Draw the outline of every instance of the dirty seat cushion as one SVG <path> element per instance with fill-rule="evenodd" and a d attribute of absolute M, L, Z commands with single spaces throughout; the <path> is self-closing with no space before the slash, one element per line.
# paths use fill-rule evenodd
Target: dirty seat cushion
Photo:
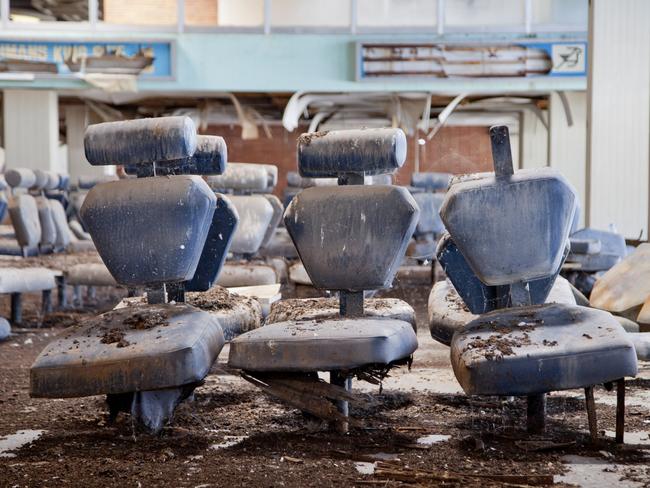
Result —
<path fill-rule="evenodd" d="M 106 266 L 102 263 L 79 264 L 71 266 L 66 273 L 66 280 L 68 285 L 99 286 L 117 286 L 117 283 Z"/>
<path fill-rule="evenodd" d="M 49 344 L 37 358 L 30 371 L 31 380 L 30 393 L 33 397 L 62 398 L 152 390 L 179 386 L 198 382 L 204 378 L 224 345 L 223 334 L 216 317 L 188 305 L 154 305 L 144 304 L 111 311 L 65 330 L 58 339 Z"/>
<path fill-rule="evenodd" d="M 507 309 L 488 313 L 468 324 L 465 330 L 454 335 L 451 346 L 451 361 L 456 376 L 464 391 L 471 395 L 528 395 L 589 386 L 637 375 L 637 363 L 635 349 L 628 335 L 610 313 L 589 308 L 559 304 Z"/>
<path fill-rule="evenodd" d="M 428 303 L 428 316 L 431 335 L 437 341 L 449 346 L 454 333 L 462 329 L 470 322 L 478 317 L 469 310 L 450 281 L 444 280 L 436 283 L 429 296 Z M 577 304 L 569 283 L 565 278 L 559 276 L 555 281 L 544 303 L 562 303 L 572 305 Z"/>
<path fill-rule="evenodd" d="M 322 297 L 318 298 L 294 299 L 282 300 L 274 303 L 266 320 L 266 324 L 299 320 L 311 320 L 334 319 L 339 318 L 339 299 L 335 297 Z M 416 324 L 415 313 L 412 307 L 405 301 L 393 298 L 371 298 L 364 300 L 364 315 L 370 318 L 393 319 L 408 322 L 416 331 Z"/>
<path fill-rule="evenodd" d="M 274 268 L 265 264 L 248 264 L 244 262 L 225 263 L 217 279 L 217 285 L 229 288 L 234 287 L 266 285 L 278 283 L 278 278 Z"/>
<path fill-rule="evenodd" d="M 35 292 L 46 290 L 50 290 L 56 287 L 55 277 L 61 273 L 45 268 L 0 268 L 0 294 L 16 293 Z"/>
<path fill-rule="evenodd" d="M 348 319 L 284 322 L 270 324 L 242 335 L 233 340 L 230 345 L 229 366 L 250 371 L 279 372 L 305 372 L 347 370 L 373 364 L 383 365 L 409 357 L 417 349 L 417 339 L 412 327 L 408 322 L 387 319 L 358 318 Z"/>

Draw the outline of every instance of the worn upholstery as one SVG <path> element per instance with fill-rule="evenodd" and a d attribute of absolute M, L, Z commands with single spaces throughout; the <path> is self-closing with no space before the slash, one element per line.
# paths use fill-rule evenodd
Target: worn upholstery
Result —
<path fill-rule="evenodd" d="M 249 371 L 282 372 L 296 371 L 300 372 L 346 370 L 374 364 L 384 365 L 410 356 L 417 349 L 417 338 L 410 323 L 402 321 L 389 319 L 366 318 L 309 321 L 281 322 L 267 325 L 234 339 L 230 345 L 229 366 Z"/>
<path fill-rule="evenodd" d="M 472 395 L 528 395 L 584 387 L 608 382 L 635 375 L 637 371 L 636 353 L 632 342 L 625 331 L 609 313 L 589 308 L 559 304 L 507 309 L 488 313 L 474 320 L 461 332 L 454 335 L 451 346 L 451 360 L 456 377 L 466 393 Z"/>

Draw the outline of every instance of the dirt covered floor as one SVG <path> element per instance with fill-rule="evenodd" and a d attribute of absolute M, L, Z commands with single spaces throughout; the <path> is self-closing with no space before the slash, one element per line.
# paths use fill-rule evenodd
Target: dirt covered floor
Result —
<path fill-rule="evenodd" d="M 387 295 L 408 300 L 418 310 L 419 344 L 410 373 L 406 368 L 395 370 L 380 388 L 356 381 L 353 388 L 370 396 L 372 406 L 350 412 L 364 424 L 344 436 L 268 397 L 227 368 L 227 345 L 204 385 L 197 389 L 194 399 L 180 406 L 172 423 L 156 438 L 136 431 L 125 414 L 114 425 L 107 424 L 107 409 L 102 397 L 61 400 L 30 399 L 28 392 L 30 365 L 43 347 L 67 325 L 114 305 L 124 293 L 99 289 L 96 301 L 87 301 L 85 309 L 56 313 L 45 320 L 46 327 L 15 329 L 12 337 L 0 345 L 0 487 L 53 486 L 211 487 L 248 486 L 260 487 L 351 486 L 520 486 L 525 485 L 650 486 L 650 466 L 648 462 L 650 414 L 650 365 L 642 364 L 639 378 L 628 382 L 627 445 L 618 448 L 612 440 L 615 423 L 615 394 L 598 387 L 596 397 L 602 440 L 598 445 L 589 444 L 583 392 L 571 391 L 550 395 L 547 434 L 533 438 L 525 433 L 525 401 L 508 402 L 498 398 L 469 398 L 461 392 L 449 364 L 448 349 L 430 338 L 425 320 L 428 289 L 422 286 L 397 287 Z M 29 326 L 38 323 L 39 296 L 27 296 L 25 302 L 25 321 Z M 2 297 L 0 315 L 9 316 L 9 299 Z"/>

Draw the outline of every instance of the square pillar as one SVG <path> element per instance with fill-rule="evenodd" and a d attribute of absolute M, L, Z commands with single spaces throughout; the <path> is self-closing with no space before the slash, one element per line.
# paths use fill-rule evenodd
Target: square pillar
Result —
<path fill-rule="evenodd" d="M 3 93 L 3 118 L 5 158 L 7 168 L 13 168 L 24 167 L 34 169 L 61 171 L 59 141 L 58 97 L 56 91 L 36 90 L 19 90 L 5 89 Z"/>
<path fill-rule="evenodd" d="M 605 230 L 611 223 L 628 239 L 647 239 L 650 219 L 650 31 L 647 24 L 650 17 L 650 0 L 626 0 L 622 1 L 592 0 L 590 4 L 589 35 L 588 127 L 587 138 L 587 200 L 586 219 L 589 226 Z"/>

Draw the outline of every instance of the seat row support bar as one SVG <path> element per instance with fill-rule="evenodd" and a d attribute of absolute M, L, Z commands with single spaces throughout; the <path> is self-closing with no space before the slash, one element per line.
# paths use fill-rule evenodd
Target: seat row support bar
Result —
<path fill-rule="evenodd" d="M 544 432 L 545 428 L 546 406 L 546 396 L 545 392 L 540 394 L 530 395 L 527 398 L 527 431 L 532 434 L 540 434 Z"/>

